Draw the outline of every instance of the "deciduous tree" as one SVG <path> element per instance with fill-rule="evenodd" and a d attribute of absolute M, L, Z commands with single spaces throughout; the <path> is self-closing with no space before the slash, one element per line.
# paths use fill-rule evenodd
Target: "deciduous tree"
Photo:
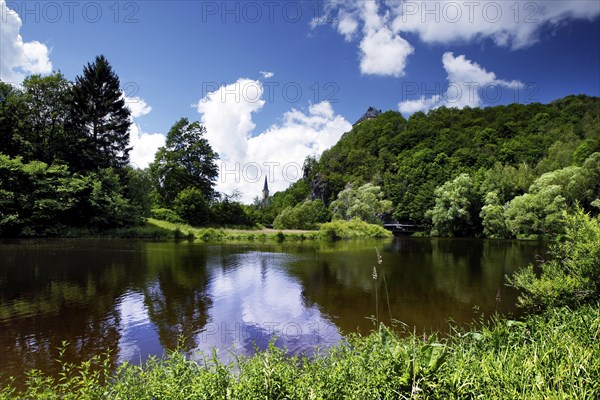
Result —
<path fill-rule="evenodd" d="M 171 207 L 175 199 L 182 190 L 192 187 L 198 189 L 205 199 L 209 201 L 215 197 L 214 185 L 218 175 L 218 168 L 216 162 L 218 154 L 214 152 L 208 141 L 204 136 L 206 128 L 198 122 L 191 122 L 186 118 L 182 118 L 172 126 L 167 136 L 166 145 L 158 150 L 154 163 L 149 167 L 163 206 Z"/>

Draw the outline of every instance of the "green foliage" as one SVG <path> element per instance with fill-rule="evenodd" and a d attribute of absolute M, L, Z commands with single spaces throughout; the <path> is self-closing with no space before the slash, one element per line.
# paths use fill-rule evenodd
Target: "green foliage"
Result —
<path fill-rule="evenodd" d="M 554 143 L 548 150 L 548 155 L 537 164 L 535 169 L 538 175 L 567 167 L 574 164 L 575 158 L 575 153 L 579 147 L 581 140 L 576 136 L 574 135 L 570 138 L 565 138 L 566 140 L 560 140 Z M 591 154 L 590 152 L 585 158 Z"/>
<path fill-rule="evenodd" d="M 180 223 L 173 223 L 162 220 L 150 218 L 147 223 L 157 230 L 161 230 L 168 233 L 169 239 L 174 237 L 182 239 L 196 238 L 205 241 L 218 242 L 235 241 L 250 241 L 259 240 L 264 242 L 268 240 L 277 241 L 283 237 L 277 232 L 272 232 L 259 229 L 247 229 L 217 228 L 207 227 L 203 228 L 193 227 L 189 225 Z M 315 240 L 320 239 L 318 232 L 294 232 L 286 231 L 282 233 L 286 240 Z M 113 236 L 119 237 L 119 234 Z"/>
<path fill-rule="evenodd" d="M 221 226 L 253 226 L 258 223 L 259 217 L 253 207 L 245 206 L 236 201 L 235 200 L 235 196 L 223 196 L 223 198 L 216 201 L 211 205 L 211 222 Z"/>
<path fill-rule="evenodd" d="M 325 223 L 320 226 L 319 233 L 320 237 L 327 240 L 352 239 L 371 238 L 384 238 L 393 237 L 392 233 L 381 226 L 380 225 L 370 224 L 357 218 L 355 218 L 349 221 L 343 220 L 334 220 L 328 223 Z"/>
<path fill-rule="evenodd" d="M 368 183 L 356 188 L 349 184 L 344 190 L 339 193 L 336 200 L 331 203 L 329 207 L 332 213 L 334 219 L 350 220 L 356 218 L 372 224 L 381 223 L 381 219 L 377 216 L 391 211 L 392 204 L 389 200 L 385 200 L 383 193 L 380 187 Z"/>
<path fill-rule="evenodd" d="M 34 235 L 45 233 L 45 229 L 53 222 L 64 220 L 64 214 L 74 202 L 74 189 L 68 180 L 66 166 L 56 166 L 50 167 L 44 163 L 37 161 L 25 164 L 18 158 L 12 159 L 0 153 L 0 236 L 16 236 L 21 234 Z"/>
<path fill-rule="evenodd" d="M 176 214 L 184 221 L 194 226 L 200 226 L 206 224 L 210 218 L 210 207 L 203 193 L 197 187 L 189 187 L 180 191 L 173 203 L 173 208 Z"/>
<path fill-rule="evenodd" d="M 318 224 L 328 221 L 331 217 L 330 213 L 322 200 L 316 200 L 312 201 L 307 201 L 300 203 L 293 207 L 288 207 L 281 212 L 275 219 L 272 226 L 276 229 L 292 229 L 313 230 L 318 228 Z"/>
<path fill-rule="evenodd" d="M 82 180 L 83 184 L 86 185 L 85 194 L 76 196 L 78 204 L 74 207 L 82 207 L 92 225 L 106 228 L 110 227 L 130 225 L 141 222 L 138 215 L 132 207 L 129 200 L 125 198 L 123 194 L 124 190 L 121 184 L 119 177 L 112 168 L 108 168 L 86 175 Z M 89 197 L 85 195 L 90 188 Z"/>
<path fill-rule="evenodd" d="M 574 151 L 573 156 L 574 162 L 580 165 L 590 156 L 594 153 L 600 152 L 600 138 L 596 137 L 597 138 L 591 138 L 584 140 L 578 148 Z"/>
<path fill-rule="evenodd" d="M 576 164 L 580 165 L 596 151 L 600 142 L 600 99 L 586 96 L 569 96 L 546 105 L 535 103 L 526 105 L 518 104 L 485 108 L 439 108 L 428 113 L 415 113 L 407 121 L 397 112 L 387 112 L 372 120 L 361 123 L 342 136 L 337 144 L 322 154 L 318 162 L 311 162 L 307 175 L 312 197 L 321 199 L 327 204 L 339 196 L 349 183 L 360 184 L 370 182 L 381 187 L 384 195 L 393 202 L 394 217 L 400 221 L 421 224 L 428 223 L 425 213 L 435 207 L 435 189 L 465 172 L 471 176 L 482 197 L 493 191 L 497 192 L 501 205 L 525 193 L 539 174 Z M 466 228 L 481 232 L 482 226 Z M 478 210 L 473 214 L 477 220 Z"/>
<path fill-rule="evenodd" d="M 575 214 L 566 216 L 566 228 L 565 235 L 552 251 L 553 260 L 543 262 L 536 268 L 531 265 L 524 269 L 517 272 L 509 279 L 510 285 L 520 290 L 519 304 L 523 307 L 536 310 L 556 306 L 576 306 L 586 302 L 596 301 L 600 296 L 600 224 L 597 218 L 593 218 L 586 214 L 582 210 L 578 210 Z M 540 274 L 535 273 L 539 268 Z"/>
<path fill-rule="evenodd" d="M 44 77 L 33 75 L 26 78 L 23 83 L 23 98 L 27 111 L 26 116 L 21 122 L 20 128 L 15 133 L 20 136 L 20 145 L 19 154 L 26 160 L 38 160 L 48 163 L 60 161 L 70 164 L 77 155 L 68 152 L 75 133 L 68 130 L 71 113 L 72 90 L 70 82 L 66 80 L 60 72 Z"/>
<path fill-rule="evenodd" d="M 67 226 L 82 226 L 104 228 L 138 224 L 142 222 L 140 213 L 123 195 L 123 190 L 119 178 L 112 169 L 101 169 L 87 175 L 70 174 L 66 165 L 48 165 L 37 160 L 24 164 L 20 158 L 12 159 L 0 153 L 0 236 L 19 236 L 58 235 L 63 233 Z"/>
<path fill-rule="evenodd" d="M 84 228 L 90 231 L 128 226 L 132 227 L 141 224 L 150 211 L 148 193 L 150 188 L 148 175 L 143 171 L 136 170 L 128 166 L 130 113 L 124 102 L 117 75 L 104 57 L 100 56 L 84 68 L 83 74 L 72 84 L 59 73 L 43 77 L 35 74 L 26 78 L 21 90 L 0 81 L 0 231 L 0 236 L 68 235 Z"/>
<path fill-rule="evenodd" d="M 435 190 L 435 206 L 427 215 L 431 218 L 432 226 L 431 234 L 434 236 L 463 236 L 474 233 L 478 225 L 479 198 L 472 179 L 468 174 L 462 174 L 453 180 L 447 182 L 443 185 Z"/>
<path fill-rule="evenodd" d="M 27 109 L 24 99 L 23 92 L 10 84 L 0 81 L 0 153 L 7 155 L 11 157 L 19 156 L 23 133 L 21 128 L 23 123 L 27 116 Z"/>
<path fill-rule="evenodd" d="M 165 221 L 176 224 L 180 223 L 184 223 L 183 219 L 174 211 L 170 209 L 162 208 L 156 208 L 151 210 L 151 217 L 160 220 Z"/>
<path fill-rule="evenodd" d="M 251 208 L 254 215 L 257 216 L 256 221 L 264 225 L 268 225 L 273 224 L 276 217 L 281 214 L 283 210 L 289 207 L 293 207 L 308 199 L 310 194 L 310 189 L 309 182 L 306 177 L 295 182 L 283 192 L 276 192 L 274 195 L 270 196 L 267 204 L 263 204 L 262 199 L 257 197 L 254 199 L 254 203 Z"/>
<path fill-rule="evenodd" d="M 199 237 L 204 241 L 219 241 L 224 239 L 226 235 L 226 233 L 221 229 L 208 228 L 203 231 Z"/>
<path fill-rule="evenodd" d="M 600 152 L 596 152 L 591 155 L 585 161 L 576 180 L 577 184 L 577 188 L 574 192 L 580 197 L 574 198 L 575 202 L 579 202 L 587 211 L 594 211 L 592 204 L 595 200 L 600 198 Z"/>
<path fill-rule="evenodd" d="M 494 204 L 486 204 L 482 210 L 481 216 L 483 220 L 485 234 L 489 237 L 504 237 L 513 236 L 522 238 L 541 237 L 553 237 L 561 233 L 564 228 L 563 212 L 567 210 L 574 210 L 577 205 L 581 206 L 587 211 L 595 211 L 593 203 L 600 195 L 600 153 L 594 153 L 580 166 L 570 166 L 550 172 L 544 173 L 533 182 L 526 193 L 515 197 L 502 207 L 500 199 L 496 199 Z M 508 235 L 503 225 L 506 224 Z M 485 187 L 494 187 L 492 184 Z"/>
<path fill-rule="evenodd" d="M 72 132 L 67 131 L 67 124 L 69 120 L 72 93 L 70 84 L 60 72 L 48 76 L 32 75 L 23 80 L 22 90 L 0 81 L 0 153 L 13 157 L 20 156 L 26 162 L 37 160 L 49 163 L 61 161 L 67 163 L 71 163 L 73 159 L 80 155 L 69 153 L 69 147 L 75 138 Z"/>
<path fill-rule="evenodd" d="M 567 209 L 565 199 L 562 195 L 561 187 L 557 185 L 542 187 L 534 193 L 527 193 L 521 196 L 514 198 L 507 206 L 505 210 L 506 225 L 513 236 L 520 238 L 553 237 L 563 232 L 564 227 L 564 213 Z"/>
<path fill-rule="evenodd" d="M 132 205 L 138 214 L 143 217 L 147 217 L 151 215 L 152 202 L 150 196 L 152 189 L 152 181 L 148 169 L 143 170 L 130 167 L 126 167 L 126 172 L 124 192 L 124 196 L 129 199 Z"/>
<path fill-rule="evenodd" d="M 517 196 L 525 193 L 536 178 L 534 171 L 525 163 L 521 163 L 516 167 L 509 165 L 504 165 L 498 162 L 494 166 L 485 172 L 485 176 L 480 188 L 480 193 L 484 195 L 491 192 L 496 192 L 500 203 L 504 204 Z"/>
<path fill-rule="evenodd" d="M 480 216 L 482 220 L 483 230 L 484 235 L 489 238 L 507 238 L 511 236 L 506 225 L 506 220 L 504 215 L 505 207 L 501 205 L 498 196 L 497 192 L 489 192 L 486 196 L 484 205 L 481 210 Z"/>
<path fill-rule="evenodd" d="M 218 174 L 218 169 L 216 163 L 218 156 L 213 150 L 205 137 L 206 128 L 197 122 L 190 123 L 188 119 L 182 118 L 172 126 L 167 136 L 166 145 L 160 148 L 156 154 L 155 160 L 149 168 L 156 188 L 160 196 L 161 206 L 172 207 L 178 195 L 187 188 L 195 188 L 202 193 L 205 199 L 210 200 L 215 196 L 213 186 Z"/>

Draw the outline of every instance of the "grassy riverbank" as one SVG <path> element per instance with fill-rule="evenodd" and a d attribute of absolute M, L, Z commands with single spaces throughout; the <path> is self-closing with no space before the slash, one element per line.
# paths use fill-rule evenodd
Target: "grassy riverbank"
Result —
<path fill-rule="evenodd" d="M 153 219 L 149 219 L 147 224 L 173 232 L 176 236 L 185 237 L 206 241 L 252 241 L 256 240 L 260 241 L 275 240 L 313 240 L 318 238 L 318 231 L 290 230 L 278 230 L 263 228 L 244 229 L 230 228 L 208 227 L 199 228 L 184 224 L 179 224 Z"/>
<path fill-rule="evenodd" d="M 59 233 L 57 237 L 76 238 L 131 238 L 161 240 L 195 240 L 207 242 L 263 241 L 279 241 L 330 240 L 353 239 L 388 238 L 393 236 L 391 232 L 378 225 L 369 224 L 360 220 L 342 221 L 334 221 L 320 225 L 320 230 L 281 230 L 257 227 L 253 228 L 219 227 L 194 227 L 190 225 L 181 223 L 175 223 L 149 218 L 145 224 L 138 226 L 100 230 L 83 228 L 67 228 Z"/>
<path fill-rule="evenodd" d="M 265 228 L 253 228 L 249 229 L 235 228 L 205 227 L 200 228 L 184 224 L 178 224 L 155 219 L 148 219 L 147 223 L 140 227 L 117 229 L 99 233 L 100 236 L 111 237 L 163 239 L 186 239 L 210 242 L 247 241 L 286 241 L 358 239 L 381 238 L 393 237 L 392 233 L 377 225 L 369 224 L 359 220 L 343 221 L 335 221 L 321 225 L 320 230 L 280 230 Z M 94 233 L 84 232 L 84 236 L 90 236 Z"/>

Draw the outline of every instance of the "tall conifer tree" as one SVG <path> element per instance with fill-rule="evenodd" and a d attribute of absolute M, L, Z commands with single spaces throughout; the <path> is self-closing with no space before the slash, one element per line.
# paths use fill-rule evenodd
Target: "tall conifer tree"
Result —
<path fill-rule="evenodd" d="M 105 57 L 101 55 L 96 57 L 94 62 L 84 67 L 83 75 L 77 77 L 73 90 L 73 105 L 72 109 L 74 129 L 78 138 L 76 146 L 78 153 L 75 157 L 79 157 L 78 167 L 86 170 L 98 168 L 114 167 L 121 169 L 129 163 L 129 143 L 130 111 L 126 106 L 119 79 Z"/>

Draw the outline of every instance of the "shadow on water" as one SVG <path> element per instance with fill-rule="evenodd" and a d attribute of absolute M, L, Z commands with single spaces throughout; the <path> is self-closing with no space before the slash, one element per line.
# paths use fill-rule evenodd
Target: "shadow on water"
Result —
<path fill-rule="evenodd" d="M 136 363 L 179 345 L 191 355 L 217 348 L 248 355 L 267 346 L 274 338 L 292 354 L 311 354 L 316 347 L 325 347 L 337 343 L 344 334 L 359 331 L 365 333 L 373 329 L 373 322 L 367 318 L 375 314 L 377 298 L 380 321 L 389 323 L 388 302 L 381 277 L 385 274 L 392 317 L 405 323 L 417 332 L 446 331 L 448 319 L 467 324 L 479 316 L 474 311 L 475 305 L 485 316 L 495 313 L 514 314 L 516 294 L 504 285 L 504 276 L 535 260 L 536 255 L 545 253 L 546 245 L 537 242 L 474 240 L 396 238 L 394 240 L 349 242 L 268 243 L 210 245 L 199 243 L 160 243 L 120 240 L 52 240 L 37 242 L 0 243 L 0 385 L 12 374 L 21 382 L 26 371 L 34 367 L 57 377 L 60 367 L 56 360 L 62 341 L 71 342 L 64 357 L 65 361 L 79 363 L 112 348 L 111 362 L 113 366 L 125 361 Z M 381 278 L 374 282 L 372 272 L 376 264 Z M 383 262 L 377 266 L 375 247 L 381 252 Z M 230 353 L 222 351 L 218 353 L 225 362 Z"/>

